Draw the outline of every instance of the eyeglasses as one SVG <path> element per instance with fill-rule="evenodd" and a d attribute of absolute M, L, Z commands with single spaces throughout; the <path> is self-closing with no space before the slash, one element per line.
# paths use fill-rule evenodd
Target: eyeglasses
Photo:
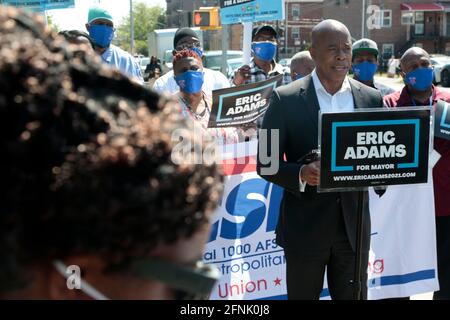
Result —
<path fill-rule="evenodd" d="M 201 43 L 199 42 L 194 42 L 192 43 L 183 43 L 176 46 L 175 49 L 177 51 L 181 51 L 185 49 L 196 48 L 201 48 Z"/>
<path fill-rule="evenodd" d="M 140 260 L 132 263 L 132 270 L 139 276 L 154 279 L 163 282 L 172 288 L 175 294 L 175 299 L 180 300 L 205 300 L 209 299 L 210 294 L 213 288 L 220 276 L 218 269 L 208 265 L 206 265 L 199 261 L 192 266 L 178 264 L 162 260 L 152 259 L 150 260 Z"/>
<path fill-rule="evenodd" d="M 172 262 L 156 259 L 138 260 L 132 263 L 131 268 L 135 275 L 149 279 L 158 280 L 168 285 L 174 291 L 174 299 L 179 300 L 205 300 L 209 299 L 210 294 L 213 288 L 220 276 L 218 269 L 204 264 L 201 262 L 196 262 L 193 266 L 176 264 Z M 106 296 L 88 283 L 84 279 L 79 279 L 80 283 L 80 289 L 89 296 L 97 300 L 110 300 Z M 53 265 L 62 276 L 69 280 L 68 268 L 61 260 L 54 260 Z"/>

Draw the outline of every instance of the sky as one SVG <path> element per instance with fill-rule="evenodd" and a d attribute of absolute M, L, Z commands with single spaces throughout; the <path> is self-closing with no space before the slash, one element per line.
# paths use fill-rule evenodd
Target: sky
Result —
<path fill-rule="evenodd" d="M 50 10 L 48 12 L 53 18 L 54 22 L 58 25 L 61 30 L 74 29 L 85 30 L 85 23 L 87 22 L 88 10 L 91 5 L 99 3 L 111 13 L 114 19 L 116 25 L 118 25 L 124 16 L 129 15 L 129 0 L 75 0 L 75 8 L 70 9 Z M 166 0 L 133 0 L 133 3 L 143 2 L 149 5 L 159 5 L 164 8 L 166 8 Z"/>

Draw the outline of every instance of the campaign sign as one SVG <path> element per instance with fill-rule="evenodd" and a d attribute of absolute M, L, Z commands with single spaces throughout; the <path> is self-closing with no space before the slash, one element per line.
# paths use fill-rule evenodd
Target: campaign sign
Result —
<path fill-rule="evenodd" d="M 319 135 L 319 143 L 321 151 L 321 173 L 319 190 L 354 189 L 359 189 L 372 186 L 379 186 L 424 183 L 428 182 L 428 165 L 430 146 L 430 125 L 431 109 L 424 107 L 387 111 L 383 109 L 365 109 L 355 112 L 333 113 L 326 113 L 320 114 L 321 119 Z"/>
<path fill-rule="evenodd" d="M 441 100 L 436 104 L 435 117 L 435 128 L 434 135 L 437 137 L 443 138 L 449 140 L 450 140 L 450 109 L 449 111 L 450 104 L 446 102 Z"/>
<path fill-rule="evenodd" d="M 274 89 L 281 84 L 283 75 L 278 76 L 259 82 L 230 88 L 215 90 L 213 92 L 213 103 L 210 117 L 208 125 L 209 128 L 228 127 L 240 126 L 240 125 L 253 122 L 258 118 L 263 115 L 269 106 L 270 98 Z"/>
<path fill-rule="evenodd" d="M 221 0 L 221 5 L 220 16 L 222 24 L 232 24 L 246 22 L 268 21 L 284 19 L 284 1 L 253 0 Z"/>
<path fill-rule="evenodd" d="M 70 8 L 74 7 L 74 0 L 0 0 L 0 4 L 9 5 L 19 7 L 23 7 L 29 9 L 33 11 L 41 11 L 57 9 L 61 9 Z"/>

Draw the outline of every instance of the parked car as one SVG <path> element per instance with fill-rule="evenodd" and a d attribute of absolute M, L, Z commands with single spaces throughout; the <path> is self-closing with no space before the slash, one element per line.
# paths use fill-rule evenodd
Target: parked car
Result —
<path fill-rule="evenodd" d="M 214 70 L 218 71 L 222 71 L 226 76 L 228 75 L 226 70 L 224 71 L 220 70 L 222 69 L 223 54 L 222 50 L 218 50 L 214 51 L 205 51 L 203 56 L 202 58 L 204 67 Z M 241 51 L 232 50 L 228 50 L 226 60 L 238 58 L 243 58 L 243 52 Z"/>
<path fill-rule="evenodd" d="M 450 56 L 444 55 L 431 55 L 430 57 L 431 63 L 434 68 L 434 83 L 437 84 L 441 83 L 440 84 L 445 87 L 449 87 L 450 85 Z"/>
<path fill-rule="evenodd" d="M 150 62 L 150 58 L 148 57 L 142 57 L 141 59 L 140 57 L 139 64 L 141 71 L 141 72 L 144 76 L 145 70 L 147 66 Z"/>

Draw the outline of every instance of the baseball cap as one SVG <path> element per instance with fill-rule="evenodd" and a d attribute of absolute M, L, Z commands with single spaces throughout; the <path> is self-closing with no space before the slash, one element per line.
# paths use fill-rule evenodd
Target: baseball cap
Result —
<path fill-rule="evenodd" d="M 261 25 L 263 26 L 258 26 L 253 29 L 252 34 L 252 41 L 254 38 L 259 32 L 264 31 L 268 31 L 272 33 L 275 37 L 276 38 L 278 38 L 278 34 L 277 32 L 272 26 L 268 25 Z"/>
<path fill-rule="evenodd" d="M 199 37 L 195 31 L 189 28 L 185 27 L 181 28 L 179 28 L 176 32 L 174 36 L 173 47 L 176 48 L 179 41 L 183 38 L 188 36 L 199 39 L 197 38 Z"/>
<path fill-rule="evenodd" d="M 96 6 L 89 8 L 88 19 L 88 23 L 90 23 L 96 20 L 101 19 L 109 20 L 109 21 L 113 22 L 113 18 L 109 12 L 106 9 Z"/>
<path fill-rule="evenodd" d="M 364 38 L 355 42 L 352 47 L 352 51 L 353 55 L 354 55 L 360 52 L 365 51 L 373 54 L 377 57 L 379 53 L 378 48 L 376 42 L 370 39 Z"/>

